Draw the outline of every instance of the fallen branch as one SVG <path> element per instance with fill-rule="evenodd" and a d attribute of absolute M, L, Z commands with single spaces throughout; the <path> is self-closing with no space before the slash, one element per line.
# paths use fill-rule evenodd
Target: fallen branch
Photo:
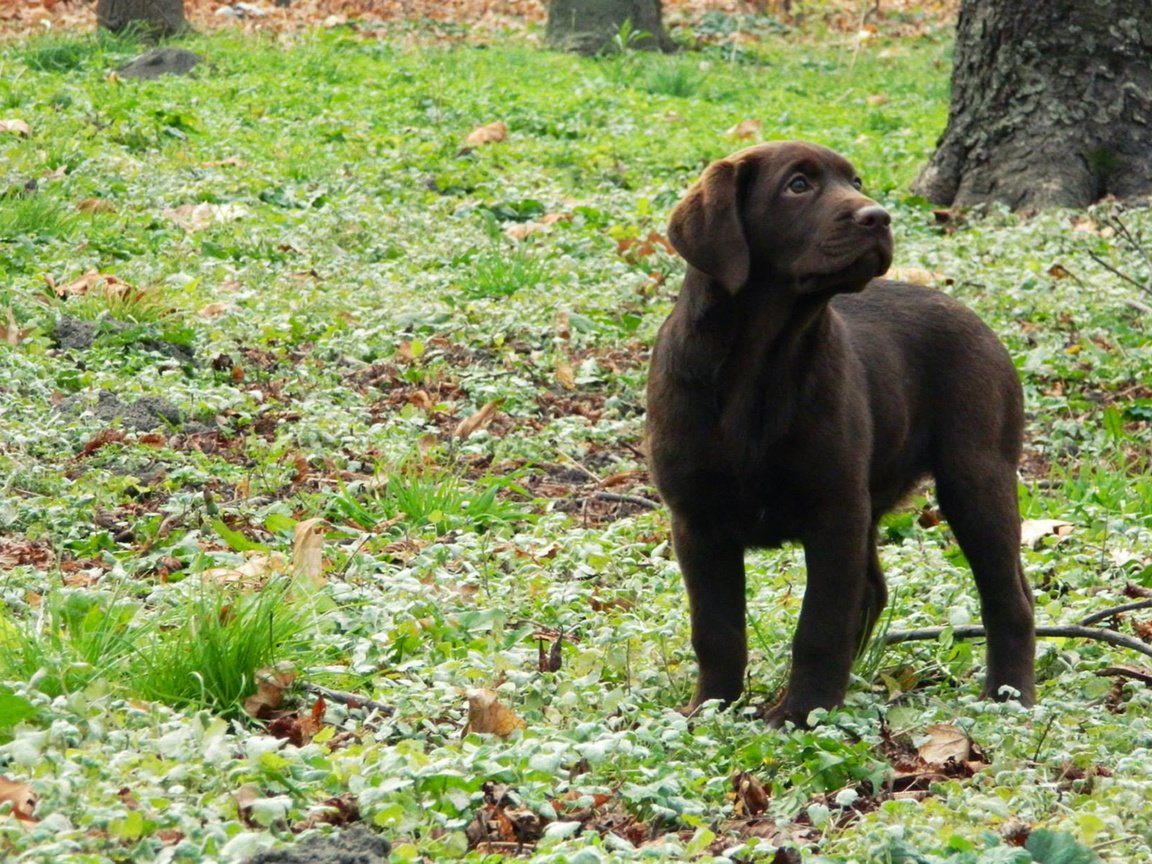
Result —
<path fill-rule="evenodd" d="M 1092 639 L 1128 649 L 1152 657 L 1152 647 L 1146 643 L 1108 628 L 1088 626 L 1124 613 L 1141 609 L 1152 608 L 1152 598 L 1097 611 L 1085 617 L 1078 624 L 1040 627 L 1036 628 L 1036 636 L 1040 638 L 1081 638 Z M 909 641 L 934 641 L 949 631 L 953 638 L 962 639 L 982 638 L 986 636 L 985 628 L 977 625 L 950 628 L 926 628 L 904 631 L 896 630 L 887 632 L 884 637 L 885 644 L 897 644 Z"/>
<path fill-rule="evenodd" d="M 1107 628 L 1093 627 L 1074 624 L 1057 626 L 1037 627 L 1035 633 L 1038 638 L 1083 638 L 1101 641 L 1152 657 L 1152 646 L 1136 639 Z M 886 644 L 896 644 L 909 641 L 932 641 L 949 632 L 953 638 L 962 639 L 982 638 L 986 635 L 984 627 L 976 625 L 952 628 L 927 628 L 904 631 L 889 631 L 884 638 Z"/>
<path fill-rule="evenodd" d="M 653 501 L 643 497 L 602 491 L 598 491 L 592 494 L 592 498 L 608 501 L 622 503 L 627 503 L 642 506 L 651 509 L 656 509 L 660 507 L 659 503 Z"/>
<path fill-rule="evenodd" d="M 1096 674 L 1101 677 L 1121 677 L 1128 678 L 1139 681 L 1147 685 L 1152 686 L 1152 671 L 1146 670 L 1138 667 L 1126 666 L 1112 666 L 1098 671 Z"/>
<path fill-rule="evenodd" d="M 335 690 L 307 682 L 300 682 L 296 685 L 306 692 L 321 697 L 327 701 L 335 702 L 353 708 L 362 708 L 379 713 L 384 716 L 390 716 L 395 713 L 392 707 L 361 695 L 344 691 Z"/>
<path fill-rule="evenodd" d="M 1099 622 L 1123 613 L 1148 608 L 1152 608 L 1152 598 L 1150 598 L 1098 611 L 1087 616 L 1078 622 L 1079 625 L 1085 626 Z"/>

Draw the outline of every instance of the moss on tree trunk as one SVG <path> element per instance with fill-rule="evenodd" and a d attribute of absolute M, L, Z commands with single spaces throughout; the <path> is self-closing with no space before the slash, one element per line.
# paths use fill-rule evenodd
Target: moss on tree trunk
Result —
<path fill-rule="evenodd" d="M 1005 0 L 963 0 L 958 23 L 949 122 L 932 158 L 912 187 L 937 204 L 965 206 L 997 201 L 1016 209 L 1037 209 L 1055 206 L 1081 207 L 1109 195 L 1125 198 L 1152 194 L 1152 2 L 1145 0 Z"/>

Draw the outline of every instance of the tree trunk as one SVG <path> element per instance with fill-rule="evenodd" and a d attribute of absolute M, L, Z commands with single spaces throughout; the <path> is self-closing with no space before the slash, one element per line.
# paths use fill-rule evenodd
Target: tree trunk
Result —
<path fill-rule="evenodd" d="M 586 54 L 593 54 L 606 50 L 620 50 L 626 48 L 638 48 L 654 50 L 668 50 L 672 44 L 663 30 L 661 0 L 550 0 L 546 28 L 546 36 L 549 43 L 557 47 Z"/>
<path fill-rule="evenodd" d="M 1053 206 L 1082 207 L 1108 195 L 1125 198 L 1152 194 L 1152 1 L 1138 0 L 963 0 L 957 29 L 949 122 L 932 158 L 913 185 L 913 190 L 937 204 L 966 206 L 998 200 L 1015 209 L 1033 210 Z"/>
<path fill-rule="evenodd" d="M 175 34 L 186 27 L 183 4 L 183 0 L 97 0 L 97 26 L 117 34 L 137 28 L 150 38 L 158 38 Z"/>

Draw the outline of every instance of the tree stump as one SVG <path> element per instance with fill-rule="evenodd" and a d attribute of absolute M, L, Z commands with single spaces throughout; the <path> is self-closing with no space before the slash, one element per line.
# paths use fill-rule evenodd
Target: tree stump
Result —
<path fill-rule="evenodd" d="M 913 191 L 940 205 L 966 206 L 999 201 L 1014 209 L 1034 210 L 1050 207 L 1082 207 L 1106 196 L 1128 198 L 1152 194 L 1152 3 L 1147 0 L 1050 0 L 963 0 L 957 30 L 949 122 L 932 158 L 913 185 Z"/>
<path fill-rule="evenodd" d="M 97 27 L 116 33 L 129 32 L 137 28 L 145 37 L 155 39 L 173 35 L 187 28 L 182 0 L 97 0 Z"/>
<path fill-rule="evenodd" d="M 663 29 L 661 0 L 550 0 L 546 28 L 546 40 L 555 47 L 588 55 L 624 48 L 638 48 L 648 50 L 668 50 L 673 46 Z M 627 33 L 631 35 L 626 45 L 619 44 Z"/>

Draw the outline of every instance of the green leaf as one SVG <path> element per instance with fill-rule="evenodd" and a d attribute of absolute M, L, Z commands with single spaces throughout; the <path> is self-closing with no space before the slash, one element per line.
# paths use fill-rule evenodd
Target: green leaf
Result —
<path fill-rule="evenodd" d="M 270 513 L 265 520 L 264 527 L 269 531 L 279 533 L 285 533 L 292 534 L 298 521 L 282 513 Z"/>
<path fill-rule="evenodd" d="M 1053 831 L 1046 829 L 1034 829 L 1025 844 L 1025 849 L 1029 851 L 1038 864 L 1096 864 L 1100 860 L 1092 850 L 1082 845 L 1070 833 Z"/>
<path fill-rule="evenodd" d="M 266 546 L 251 540 L 241 533 L 230 528 L 221 519 L 212 519 L 210 523 L 216 532 L 228 545 L 233 550 L 239 552 L 257 551 L 264 552 L 268 551 Z"/>
<path fill-rule="evenodd" d="M 38 709 L 32 703 L 9 688 L 4 686 L 0 685 L 0 729 L 12 727 L 36 714 Z"/>

